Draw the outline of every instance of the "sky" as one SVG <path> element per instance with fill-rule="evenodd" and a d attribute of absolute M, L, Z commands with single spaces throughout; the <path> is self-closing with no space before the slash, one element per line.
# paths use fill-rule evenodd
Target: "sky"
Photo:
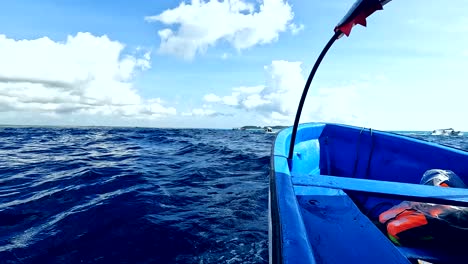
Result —
<path fill-rule="evenodd" d="M 251 125 L 292 125 L 305 81 L 316 58 L 333 33 L 333 29 L 353 4 L 355 0 L 185 0 L 162 1 L 158 0 L 60 0 L 2 0 L 0 4 L 0 125 L 128 126 L 188 128 L 229 128 Z M 457 130 L 467 131 L 468 93 L 466 77 L 468 73 L 468 0 L 443 1 L 437 0 L 394 0 L 368 18 L 367 27 L 356 26 L 349 37 L 340 38 L 325 57 L 310 88 L 300 122 L 333 122 L 384 130 L 429 130 L 452 127 Z"/>

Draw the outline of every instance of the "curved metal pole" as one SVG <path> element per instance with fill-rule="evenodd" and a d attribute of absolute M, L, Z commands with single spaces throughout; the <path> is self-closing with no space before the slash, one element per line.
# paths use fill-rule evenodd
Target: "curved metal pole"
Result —
<path fill-rule="evenodd" d="M 314 65 L 305 85 L 300 101 L 296 115 L 292 132 L 288 157 L 289 160 L 292 160 L 293 153 L 296 136 L 299 122 L 303 106 L 309 89 L 312 81 L 317 70 L 322 60 L 330 48 L 337 39 L 343 34 L 341 31 L 337 30 L 335 33 L 326 45 L 322 51 Z"/>

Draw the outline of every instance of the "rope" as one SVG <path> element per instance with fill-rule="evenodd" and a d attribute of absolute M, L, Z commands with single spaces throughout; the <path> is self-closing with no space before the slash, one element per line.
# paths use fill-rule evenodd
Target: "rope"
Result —
<path fill-rule="evenodd" d="M 367 180 L 369 178 L 369 174 L 370 166 L 372 160 L 374 147 L 375 144 L 374 143 L 373 131 L 371 127 L 370 129 L 371 143 L 371 148 L 369 154 L 369 156 L 366 169 L 366 173 L 365 176 Z"/>
<path fill-rule="evenodd" d="M 356 147 L 356 156 L 355 160 L 354 165 L 352 176 L 354 178 L 355 178 L 357 170 L 358 163 L 359 157 L 359 152 L 360 146 L 361 136 L 365 128 L 363 127 L 360 132 L 359 135 Z"/>

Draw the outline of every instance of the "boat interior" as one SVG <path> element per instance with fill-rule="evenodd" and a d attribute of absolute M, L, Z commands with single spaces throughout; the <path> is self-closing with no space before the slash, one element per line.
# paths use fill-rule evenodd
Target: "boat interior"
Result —
<path fill-rule="evenodd" d="M 274 208 L 273 223 L 273 231 L 282 242 L 282 252 L 276 252 L 281 256 L 311 263 L 347 263 L 346 260 L 361 258 L 363 263 L 416 263 L 419 259 L 432 263 L 462 263 L 467 260 L 468 254 L 459 248 L 429 248 L 417 245 L 407 246 L 395 246 L 378 223 L 379 214 L 403 201 L 412 201 L 468 207 L 468 196 L 465 188 L 444 188 L 419 184 L 425 171 L 432 169 L 441 169 L 450 170 L 457 174 L 464 182 L 468 184 L 468 152 L 451 148 L 409 137 L 391 133 L 336 124 L 309 123 L 300 125 L 297 133 L 292 160 L 288 159 L 291 128 L 282 131 L 277 136 L 273 151 L 272 168 L 274 168 L 271 186 L 277 191 L 272 193 L 270 199 L 275 200 L 278 208 Z M 455 241 L 463 236 L 456 236 L 450 244 L 466 245 L 466 240 Z"/>

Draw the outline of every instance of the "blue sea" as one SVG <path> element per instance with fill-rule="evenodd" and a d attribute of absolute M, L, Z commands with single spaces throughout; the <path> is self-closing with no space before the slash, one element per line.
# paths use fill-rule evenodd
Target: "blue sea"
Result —
<path fill-rule="evenodd" d="M 268 263 L 268 185 L 270 152 L 275 135 L 252 131 L 193 129 L 108 128 L 23 127 L 0 127 L 0 263 L 251 263 Z M 468 150 L 468 137 L 431 136 L 425 132 L 412 132 L 407 135 Z"/>

